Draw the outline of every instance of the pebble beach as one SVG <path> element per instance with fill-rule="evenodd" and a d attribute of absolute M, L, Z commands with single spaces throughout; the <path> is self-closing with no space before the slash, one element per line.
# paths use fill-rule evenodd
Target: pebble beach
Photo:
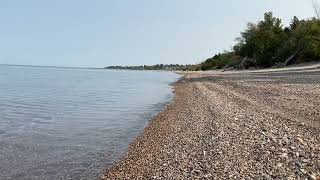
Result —
<path fill-rule="evenodd" d="M 218 72 L 186 73 L 174 86 L 175 99 L 160 113 L 154 118 L 135 141 L 129 147 L 127 153 L 118 163 L 106 170 L 100 179 L 307 179 L 316 180 L 320 179 L 320 72 L 318 68 L 311 70 L 293 70 L 266 72 L 247 72 L 227 73 Z"/>

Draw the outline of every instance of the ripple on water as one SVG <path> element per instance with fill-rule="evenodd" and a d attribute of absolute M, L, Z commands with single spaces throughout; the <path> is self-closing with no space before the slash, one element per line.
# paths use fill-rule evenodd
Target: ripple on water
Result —
<path fill-rule="evenodd" d="M 171 89 L 168 84 L 176 80 L 178 76 L 172 73 L 98 70 L 80 69 L 46 68 L 30 67 L 0 66 L 0 121 L 0 179 L 65 179 L 69 178 L 78 179 L 95 179 L 104 168 L 110 165 L 120 157 L 134 137 L 139 134 L 147 123 L 172 97 Z"/>

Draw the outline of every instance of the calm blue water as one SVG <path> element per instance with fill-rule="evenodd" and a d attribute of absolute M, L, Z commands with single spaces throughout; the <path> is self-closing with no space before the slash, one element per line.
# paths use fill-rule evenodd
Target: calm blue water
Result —
<path fill-rule="evenodd" d="M 35 67 L 13 66 L 0 66 L 0 173 L 0 179 L 96 179 L 105 168 L 118 159 L 125 151 L 128 145 L 142 130 L 151 118 L 163 108 L 171 99 L 173 95 L 169 83 L 173 82 L 179 78 L 177 74 L 162 72 L 114 71 L 110 70 L 76 69 Z"/>

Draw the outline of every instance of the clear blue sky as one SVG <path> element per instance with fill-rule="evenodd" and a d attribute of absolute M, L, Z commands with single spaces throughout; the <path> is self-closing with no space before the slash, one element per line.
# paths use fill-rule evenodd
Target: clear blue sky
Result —
<path fill-rule="evenodd" d="M 300 18 L 314 17 L 311 0 L 223 0 L 95 0 L 2 0 L 0 4 L 0 64 L 52 65 L 56 66 L 101 67 L 111 65 L 134 65 L 141 64 L 174 63 L 184 64 L 189 63 L 196 63 L 221 51 L 229 49 L 234 43 L 234 39 L 246 26 L 247 22 L 255 22 L 261 19 L 266 11 L 273 11 L 275 15 L 281 17 L 286 26 L 294 15 Z"/>

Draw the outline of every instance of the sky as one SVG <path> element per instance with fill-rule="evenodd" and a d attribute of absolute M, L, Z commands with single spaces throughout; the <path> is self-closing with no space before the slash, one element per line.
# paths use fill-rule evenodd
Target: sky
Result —
<path fill-rule="evenodd" d="M 0 0 L 0 64 L 40 65 L 49 66 L 90 67 L 103 67 L 112 65 L 169 64 L 194 64 L 225 50 L 230 50 L 235 43 L 234 39 L 244 30 L 248 22 L 256 22 L 262 19 L 265 12 L 272 11 L 276 16 L 281 18 L 284 25 L 288 25 L 294 15 L 300 18 L 309 18 L 315 16 L 311 0 L 187 0 L 45 0 Z"/>

